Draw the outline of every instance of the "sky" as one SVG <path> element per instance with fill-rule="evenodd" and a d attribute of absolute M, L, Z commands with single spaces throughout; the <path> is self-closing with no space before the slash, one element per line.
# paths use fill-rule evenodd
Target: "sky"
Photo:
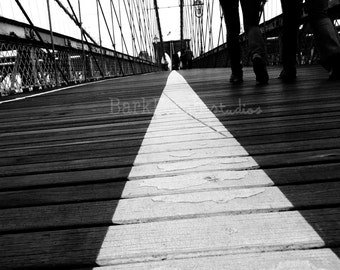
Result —
<path fill-rule="evenodd" d="M 163 36 L 163 40 L 175 40 L 180 39 L 180 17 L 179 0 L 158 0 L 159 11 Z M 78 38 L 80 39 L 80 30 L 68 17 L 53 0 L 50 0 L 52 23 L 53 31 Z M 49 29 L 47 6 L 47 0 L 20 0 L 20 1 L 36 26 Z M 84 28 L 88 31 L 95 40 L 99 43 L 98 26 L 96 0 L 80 0 L 81 10 Z M 140 49 L 135 50 L 132 44 L 131 32 L 124 9 L 123 0 L 113 0 L 117 10 L 120 3 L 122 15 L 122 23 L 127 52 L 131 55 L 136 55 Z M 9 18 L 28 23 L 13 0 L 0 0 L 0 15 Z M 265 9 L 266 19 L 269 19 L 281 13 L 280 0 L 268 0 Z M 217 46 L 219 30 L 221 25 L 220 17 L 215 15 L 212 22 L 213 45 Z M 102 16 L 100 20 L 101 27 L 102 45 L 108 48 L 112 48 L 112 44 L 107 30 L 106 29 Z M 117 21 L 114 21 L 116 49 L 126 53 L 126 49 L 121 37 Z M 102 5 L 110 27 L 111 27 L 110 0 L 101 0 Z M 204 0 L 206 9 L 209 3 L 211 7 L 214 4 L 214 14 L 219 13 L 219 4 L 218 0 Z M 153 7 L 153 0 L 136 0 L 145 2 L 150 12 L 154 12 Z M 155 20 L 152 24 L 151 34 L 153 37 L 158 35 Z M 78 11 L 78 0 L 70 0 L 77 13 Z M 67 5 L 67 0 L 60 0 L 66 7 Z M 187 32 L 185 38 L 191 38 Z M 130 2 L 133 0 L 125 0 L 125 2 Z M 186 6 L 186 9 L 193 7 Z M 189 0 L 184 1 L 189 2 Z"/>

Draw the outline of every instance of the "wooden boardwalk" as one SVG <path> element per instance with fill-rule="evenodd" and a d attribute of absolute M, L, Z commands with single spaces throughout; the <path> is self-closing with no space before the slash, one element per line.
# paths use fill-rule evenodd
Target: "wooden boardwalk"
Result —
<path fill-rule="evenodd" d="M 241 86 L 232 86 L 228 83 L 229 69 L 215 69 L 168 72 L 114 79 L 56 91 L 32 97 L 22 95 L 20 100 L 0 100 L 0 269 L 41 268 L 52 269 L 153 269 L 312 270 L 340 270 L 340 82 L 329 82 L 324 71 L 318 67 L 299 68 L 299 80 L 293 84 L 283 84 L 273 78 L 268 86 L 256 87 L 251 69 L 245 69 L 245 83 Z M 277 77 L 279 70 L 271 67 L 270 74 L 272 78 Z"/>

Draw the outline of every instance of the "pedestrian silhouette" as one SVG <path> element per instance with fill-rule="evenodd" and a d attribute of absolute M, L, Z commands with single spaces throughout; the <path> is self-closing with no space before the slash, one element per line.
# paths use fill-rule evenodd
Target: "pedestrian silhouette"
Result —
<path fill-rule="evenodd" d="M 229 56 L 232 73 L 230 79 L 230 83 L 237 84 L 243 82 L 243 75 L 241 59 L 241 48 L 239 40 L 240 28 L 239 3 L 241 3 L 245 32 L 248 38 L 249 54 L 253 64 L 253 69 L 256 76 L 256 80 L 258 84 L 266 84 L 269 78 L 266 66 L 266 53 L 264 41 L 259 27 L 260 15 L 262 8 L 263 0 L 219 0 L 223 11 L 227 29 L 227 48 Z"/>
<path fill-rule="evenodd" d="M 186 52 L 183 48 L 181 51 L 180 62 L 181 60 L 181 68 L 183 69 L 187 69 L 188 67 L 188 62 Z"/>
<path fill-rule="evenodd" d="M 327 13 L 328 5 L 328 0 L 306 0 L 305 3 L 306 12 L 308 13 L 308 19 L 313 31 L 315 40 L 320 56 L 320 62 L 329 72 L 329 79 L 340 79 L 340 45 L 339 36 L 333 25 Z M 281 0 L 283 15 L 283 25 L 282 48 L 281 54 L 283 69 L 278 77 L 285 82 L 293 82 L 296 78 L 296 65 L 297 39 L 303 8 L 303 0 Z"/>
<path fill-rule="evenodd" d="M 187 63 L 188 70 L 189 69 L 193 68 L 192 67 L 193 57 L 193 52 L 189 49 L 191 48 L 187 47 L 185 52 Z"/>
<path fill-rule="evenodd" d="M 174 53 L 172 57 L 172 69 L 175 70 L 179 70 L 180 63 L 180 59 L 177 53 Z"/>

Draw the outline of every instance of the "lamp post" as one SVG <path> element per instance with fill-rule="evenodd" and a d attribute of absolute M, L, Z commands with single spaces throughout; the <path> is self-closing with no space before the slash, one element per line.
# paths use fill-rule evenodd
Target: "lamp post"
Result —
<path fill-rule="evenodd" d="M 154 39 L 153 37 L 153 42 L 155 54 L 155 60 L 159 65 L 160 63 L 159 52 L 159 48 L 158 44 L 160 40 L 158 36 L 155 35 Z"/>
<path fill-rule="evenodd" d="M 204 8 L 203 10 L 204 4 L 203 0 L 194 0 L 193 6 L 195 10 L 195 16 L 199 19 L 200 35 L 200 54 L 203 54 L 203 16 Z"/>
<path fill-rule="evenodd" d="M 194 0 L 193 7 L 194 5 L 195 11 L 195 15 L 197 18 L 201 18 L 203 15 L 203 8 L 204 4 L 203 0 Z"/>

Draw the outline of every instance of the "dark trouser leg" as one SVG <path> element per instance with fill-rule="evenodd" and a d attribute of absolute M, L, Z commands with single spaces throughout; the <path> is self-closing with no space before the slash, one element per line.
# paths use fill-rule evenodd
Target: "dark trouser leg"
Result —
<path fill-rule="evenodd" d="M 281 0 L 283 15 L 283 26 L 282 45 L 281 56 L 282 62 L 284 69 L 289 70 L 295 70 L 296 63 L 297 43 L 297 37 L 300 23 L 300 19 L 302 14 L 302 0 Z"/>
<path fill-rule="evenodd" d="M 262 34 L 259 27 L 259 16 L 261 5 L 261 0 L 241 0 L 242 9 L 244 17 L 243 21 L 244 21 L 245 32 L 246 32 L 248 38 L 249 52 L 251 58 L 255 53 L 263 58 L 265 57 L 265 46 Z"/>
<path fill-rule="evenodd" d="M 327 0 L 307 0 L 307 10 L 309 15 L 309 19 L 315 35 L 315 38 L 320 54 L 321 61 L 324 67 L 329 70 L 340 60 L 340 47 L 339 36 L 327 14 L 328 2 Z"/>
<path fill-rule="evenodd" d="M 241 51 L 239 42 L 240 24 L 238 8 L 238 0 L 220 0 L 221 7 L 222 7 L 225 19 L 227 30 L 227 36 L 228 52 L 230 60 L 231 68 L 233 73 L 241 73 L 242 68 L 241 61 Z"/>
<path fill-rule="evenodd" d="M 253 68 L 256 75 L 256 80 L 258 84 L 267 84 L 269 78 L 268 73 L 266 67 L 266 58 L 265 45 L 262 34 L 259 27 L 260 14 L 261 4 L 261 0 L 241 0 L 244 22 L 245 29 L 248 39 L 249 53 L 251 57 L 253 64 Z"/>

